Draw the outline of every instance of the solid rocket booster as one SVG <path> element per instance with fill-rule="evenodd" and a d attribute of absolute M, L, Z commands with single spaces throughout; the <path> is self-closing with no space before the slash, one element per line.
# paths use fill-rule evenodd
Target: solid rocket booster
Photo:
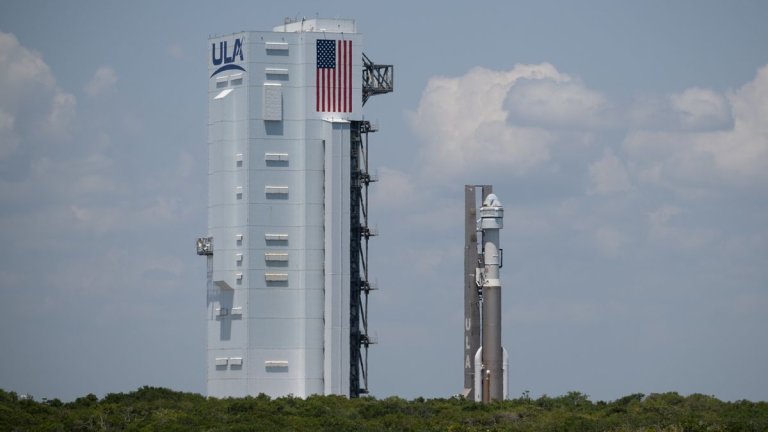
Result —
<path fill-rule="evenodd" d="M 482 379 L 482 402 L 489 402 L 493 400 L 503 400 L 505 396 L 506 371 L 504 367 L 504 352 L 501 342 L 501 284 L 499 276 L 499 270 L 502 264 L 502 252 L 499 246 L 499 231 L 503 226 L 503 207 L 495 194 L 489 194 L 484 201 L 480 211 L 480 228 L 482 232 L 482 239 L 484 263 L 480 279 L 482 291 Z"/>

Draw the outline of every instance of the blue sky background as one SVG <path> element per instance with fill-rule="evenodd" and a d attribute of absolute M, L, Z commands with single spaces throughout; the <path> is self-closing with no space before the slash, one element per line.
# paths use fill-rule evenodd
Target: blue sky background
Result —
<path fill-rule="evenodd" d="M 273 28 L 286 17 L 353 17 L 365 38 L 365 51 L 374 61 L 395 64 L 395 93 L 370 100 L 364 111 L 382 129 L 371 137 L 371 160 L 380 177 L 371 194 L 372 220 L 382 234 L 371 243 L 371 270 L 380 288 L 371 298 L 370 323 L 380 342 L 370 352 L 370 385 L 374 396 L 445 397 L 462 391 L 462 316 L 463 184 L 491 183 L 505 206 L 503 290 L 503 339 L 511 361 L 510 394 L 557 395 L 576 389 L 599 401 L 637 392 L 699 392 L 725 399 L 768 400 L 768 53 L 768 3 L 760 1 L 538 2 L 389 3 L 284 1 L 279 6 L 247 2 L 5 1 L 0 8 L 0 389 L 68 400 L 91 392 L 101 395 L 150 385 L 203 393 L 205 389 L 205 262 L 194 254 L 194 238 L 205 234 L 207 189 L 206 96 L 208 35 Z"/>

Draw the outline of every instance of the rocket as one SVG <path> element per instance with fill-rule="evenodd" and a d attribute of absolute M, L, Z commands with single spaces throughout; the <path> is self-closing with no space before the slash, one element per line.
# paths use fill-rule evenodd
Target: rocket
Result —
<path fill-rule="evenodd" d="M 496 195 L 490 192 L 491 186 L 483 186 L 483 200 L 476 223 L 476 232 L 474 236 L 468 234 L 465 252 L 465 266 L 474 260 L 474 281 L 467 281 L 465 289 L 465 396 L 479 402 L 488 403 L 492 401 L 506 399 L 508 395 L 508 354 L 501 344 L 501 284 L 499 270 L 503 264 L 503 251 L 500 247 L 499 232 L 503 227 L 503 205 Z M 475 205 L 475 186 L 466 186 L 467 219 L 476 212 Z M 478 233 L 482 252 L 477 251 Z M 473 356 L 471 364 L 469 355 Z"/>

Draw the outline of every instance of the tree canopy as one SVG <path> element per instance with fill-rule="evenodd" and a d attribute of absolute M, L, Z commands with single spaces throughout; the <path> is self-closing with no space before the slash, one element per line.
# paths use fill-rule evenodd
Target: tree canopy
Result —
<path fill-rule="evenodd" d="M 291 397 L 271 398 L 263 394 L 255 397 L 217 399 L 163 388 L 145 386 L 133 392 L 109 394 L 102 398 L 90 394 L 65 403 L 58 400 L 38 401 L 0 390 L 0 431 L 330 431 L 615 431 L 619 432 L 652 431 L 768 431 L 768 403 L 746 401 L 726 402 L 701 394 L 682 396 L 676 393 L 632 394 L 610 402 L 591 400 L 579 391 L 556 397 L 543 396 L 534 400 L 526 393 L 520 398 L 485 405 L 459 398 L 405 400 L 397 397 L 348 399 L 340 396 L 312 396 L 305 399 Z"/>

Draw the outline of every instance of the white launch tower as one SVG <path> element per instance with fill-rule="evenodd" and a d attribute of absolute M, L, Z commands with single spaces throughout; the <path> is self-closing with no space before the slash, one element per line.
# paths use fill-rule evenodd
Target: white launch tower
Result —
<path fill-rule="evenodd" d="M 367 294 L 371 287 L 367 280 L 367 240 L 371 234 L 367 226 L 367 134 L 372 128 L 363 119 L 362 106 L 367 96 L 392 91 L 392 66 L 374 65 L 362 54 L 362 39 L 353 20 L 313 19 L 287 22 L 267 32 L 242 32 L 208 39 L 208 143 L 209 153 L 208 234 L 198 240 L 198 254 L 208 257 L 207 318 L 207 395 L 217 397 L 238 397 L 263 393 L 271 396 L 325 394 L 356 396 L 367 391 Z"/>

